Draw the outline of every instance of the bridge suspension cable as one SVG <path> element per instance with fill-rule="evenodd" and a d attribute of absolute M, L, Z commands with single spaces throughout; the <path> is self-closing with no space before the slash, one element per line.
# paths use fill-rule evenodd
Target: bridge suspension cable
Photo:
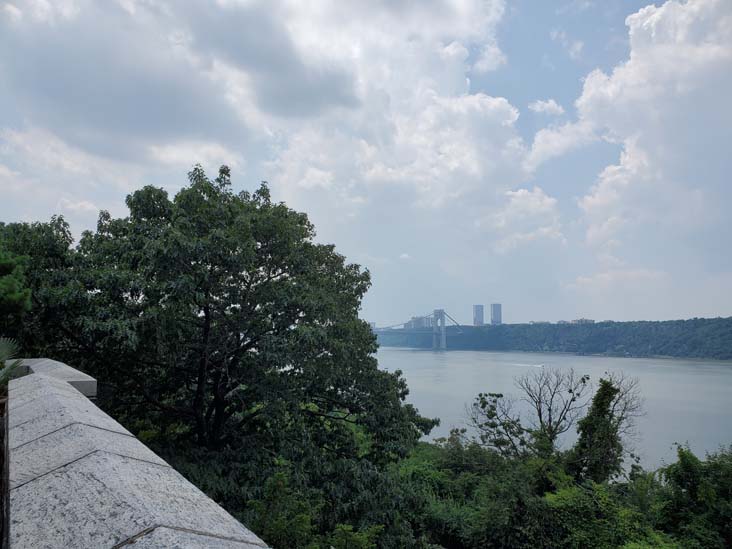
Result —
<path fill-rule="evenodd" d="M 388 326 L 381 327 L 377 327 L 377 329 L 390 329 L 395 328 L 401 326 L 403 326 L 416 319 L 420 319 L 431 318 L 433 317 L 433 313 L 430 313 L 425 315 L 414 317 L 413 317 L 409 320 L 399 323 Z"/>
<path fill-rule="evenodd" d="M 435 313 L 429 313 L 424 315 L 419 316 L 415 316 L 406 321 L 399 323 L 387 326 L 377 327 L 378 330 L 383 330 L 396 328 L 402 326 L 406 326 L 407 324 L 416 320 L 429 319 L 435 319 Z M 461 325 L 450 315 L 445 311 L 443 310 L 446 317 L 459 329 Z M 460 329 L 459 331 L 461 334 L 462 332 Z"/>
<path fill-rule="evenodd" d="M 460 330 L 460 324 L 452 317 L 445 311 L 444 313 L 446 317 L 450 319 L 455 325 L 458 329 L 459 332 L 462 333 L 462 330 Z"/>

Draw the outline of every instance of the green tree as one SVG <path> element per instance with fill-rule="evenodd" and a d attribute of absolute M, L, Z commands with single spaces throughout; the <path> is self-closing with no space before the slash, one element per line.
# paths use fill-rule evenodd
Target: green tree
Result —
<path fill-rule="evenodd" d="M 579 481 L 590 480 L 599 483 L 606 481 L 621 472 L 624 459 L 623 435 L 631 431 L 634 418 L 641 413 L 642 402 L 639 397 L 637 380 L 620 376 L 608 376 L 608 379 L 600 379 L 600 383 L 587 413 L 577 424 L 578 440 L 569 455 L 569 467 Z"/>
<path fill-rule="evenodd" d="M 665 482 L 665 490 L 661 493 L 662 511 L 659 527 L 682 540 L 684 547 L 695 548 L 719 548 L 732 546 L 732 447 L 707 456 L 705 461 L 700 460 L 689 449 L 679 445 L 677 461 L 660 470 L 661 476 Z"/>
<path fill-rule="evenodd" d="M 612 549 L 645 537 L 646 531 L 638 514 L 624 507 L 621 502 L 612 492 L 607 485 L 589 482 L 583 485 L 564 488 L 555 493 L 547 494 L 545 498 L 548 505 L 545 521 L 549 542 L 547 547 L 563 547 L 575 549 L 593 548 L 600 549 Z"/>
<path fill-rule="evenodd" d="M 338 525 L 334 531 L 327 539 L 325 546 L 334 549 L 377 549 L 376 539 L 382 528 L 379 526 L 373 526 L 368 528 L 363 531 L 355 531 L 352 525 Z"/>
<path fill-rule="evenodd" d="M 542 498 L 536 496 L 532 472 L 525 460 L 507 459 L 473 441 L 467 440 L 454 430 L 448 438 L 438 440 L 436 444 L 421 443 L 412 455 L 400 463 L 400 483 L 416 497 L 412 521 L 416 538 L 428 547 L 449 547 L 482 548 L 486 547 L 529 548 L 542 547 L 541 516 L 547 513 Z"/>
<path fill-rule="evenodd" d="M 0 224 L 0 244 L 11 257 L 22 257 L 25 267 L 22 271 L 25 286 L 30 293 L 30 307 L 22 317 L 16 314 L 5 318 L 0 329 L 4 334 L 16 339 L 24 356 L 54 356 L 58 358 L 70 358 L 65 352 L 71 341 L 68 337 L 72 319 L 77 312 L 76 306 L 84 304 L 79 299 L 75 304 L 72 295 L 82 290 L 72 269 L 74 254 L 70 247 L 73 241 L 68 225 L 62 217 L 53 216 L 48 223 L 22 223 Z"/>
<path fill-rule="evenodd" d="M 253 520 L 248 524 L 251 528 L 275 547 L 305 547 L 314 542 L 314 531 L 313 518 L 317 515 L 319 505 L 305 495 L 293 489 L 287 473 L 279 472 L 265 481 L 262 498 L 248 502 L 248 506 L 252 509 Z"/>
<path fill-rule="evenodd" d="M 150 410 L 158 411 L 156 423 L 164 428 L 183 428 L 202 446 L 215 449 L 256 435 L 268 440 L 293 431 L 292 436 L 308 433 L 310 444 L 321 445 L 333 453 L 370 458 L 382 462 L 404 455 L 430 424 L 418 416 L 413 408 L 403 403 L 407 388 L 401 376 L 380 371 L 373 356 L 376 343 L 367 324 L 357 317 L 361 299 L 370 284 L 368 272 L 345 262 L 332 246 L 313 243 L 314 229 L 305 216 L 271 200 L 265 184 L 255 193 L 232 193 L 228 168 L 222 168 L 216 180 L 209 180 L 199 166 L 190 173 L 190 184 L 171 201 L 163 190 L 147 187 L 128 196 L 129 217 L 116 220 L 103 211 L 96 233 L 84 233 L 79 246 L 78 274 L 84 281 L 87 311 L 76 320 L 79 343 L 91 351 L 88 367 L 125 394 L 123 406 L 148 419 Z M 354 426 L 368 435 L 368 446 L 357 445 Z M 128 395 L 139 394 L 139 414 Z"/>
<path fill-rule="evenodd" d="M 31 290 L 26 285 L 24 273 L 24 258 L 16 256 L 2 248 L 2 243 L 0 239 L 0 335 L 8 333 L 9 329 L 14 329 L 20 322 L 24 313 L 30 309 Z M 4 393 L 8 382 L 13 372 L 20 364 L 17 360 L 11 361 L 18 353 L 18 346 L 15 340 L 0 336 L 0 387 Z"/>
<path fill-rule="evenodd" d="M 0 247 L 0 321 L 10 317 L 17 317 L 30 308 L 30 290 L 26 285 L 24 274 L 24 263 L 22 258 L 14 255 Z"/>

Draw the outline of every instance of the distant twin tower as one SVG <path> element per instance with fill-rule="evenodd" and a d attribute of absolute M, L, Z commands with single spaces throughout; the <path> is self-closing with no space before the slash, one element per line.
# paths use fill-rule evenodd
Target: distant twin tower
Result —
<path fill-rule="evenodd" d="M 480 304 L 473 305 L 473 326 L 484 326 L 484 305 Z M 502 308 L 500 303 L 495 303 L 490 305 L 491 309 L 491 325 L 498 325 L 502 324 Z"/>

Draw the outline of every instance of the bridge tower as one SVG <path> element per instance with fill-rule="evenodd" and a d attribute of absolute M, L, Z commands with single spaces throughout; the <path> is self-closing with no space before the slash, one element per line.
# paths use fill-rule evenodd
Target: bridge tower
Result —
<path fill-rule="evenodd" d="M 433 320 L 432 324 L 433 328 L 433 344 L 432 346 L 433 350 L 446 350 L 447 347 L 446 342 L 446 330 L 445 309 L 435 309 L 433 313 Z"/>

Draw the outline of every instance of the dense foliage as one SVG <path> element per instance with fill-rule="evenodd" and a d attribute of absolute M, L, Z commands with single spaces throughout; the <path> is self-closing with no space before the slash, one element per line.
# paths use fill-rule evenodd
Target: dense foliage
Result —
<path fill-rule="evenodd" d="M 633 384 L 619 377 L 590 381 L 586 376 L 548 371 L 516 380 L 534 416 L 519 416 L 503 394 L 480 393 L 473 406 L 473 431 L 457 431 L 436 443 L 417 442 L 434 424 L 404 402 L 408 390 L 401 374 L 379 371 L 374 355 L 377 345 L 370 328 L 357 317 L 361 299 L 369 285 L 368 271 L 346 263 L 333 247 L 317 244 L 306 216 L 271 201 L 266 185 L 253 193 L 233 193 L 226 167 L 212 181 L 197 167 L 190 173 L 190 184 L 171 199 L 164 190 L 147 186 L 127 197 L 129 216 L 116 219 L 102 211 L 96 231 L 86 232 L 75 247 L 66 221 L 56 216 L 48 223 L 0 225 L 0 240 L 13 291 L 26 302 L 5 317 L 4 331 L 19 341 L 24 355 L 55 357 L 94 374 L 102 386 L 100 403 L 209 495 L 276 548 L 597 547 L 726 547 L 732 543 L 732 448 L 701 460 L 680 446 L 678 462 L 653 473 L 628 465 L 622 439 L 637 407 Z M 563 450 L 557 437 L 571 429 L 579 431 L 575 446 Z"/>
<path fill-rule="evenodd" d="M 0 240 L 0 331 L 5 326 L 14 324 L 20 315 L 30 308 L 30 289 L 26 286 L 24 274 L 24 258 L 15 255 L 4 249 L 2 242 Z"/>
<path fill-rule="evenodd" d="M 14 370 L 19 366 L 19 362 L 12 360 L 18 354 L 18 345 L 13 339 L 2 337 L 5 332 L 18 324 L 23 316 L 30 308 L 30 288 L 27 287 L 24 274 L 25 258 L 11 253 L 5 249 L 2 240 L 0 240 L 0 396 L 6 396 L 7 384 Z"/>
<path fill-rule="evenodd" d="M 593 324 L 511 324 L 478 327 L 464 326 L 457 330 L 448 326 L 448 348 L 459 349 L 541 352 L 563 352 L 581 354 L 602 354 L 612 356 L 702 358 L 732 360 L 732 317 L 726 318 L 697 318 L 685 320 L 616 322 L 612 321 L 597 322 Z M 428 348 L 432 346 L 432 332 L 418 333 L 395 329 L 379 333 L 379 343 L 383 345 Z"/>
<path fill-rule="evenodd" d="M 3 335 L 17 339 L 25 356 L 62 356 L 69 344 L 67 336 L 70 325 L 64 321 L 74 312 L 66 310 L 70 281 L 74 280 L 71 271 L 74 254 L 70 247 L 73 241 L 68 225 L 61 217 L 54 216 L 49 222 L 0 224 L 0 247 L 9 256 L 21 261 L 25 266 L 22 272 L 25 286 L 30 294 L 30 311 L 25 314 L 14 314 L 4 317 L 0 331 Z"/>

